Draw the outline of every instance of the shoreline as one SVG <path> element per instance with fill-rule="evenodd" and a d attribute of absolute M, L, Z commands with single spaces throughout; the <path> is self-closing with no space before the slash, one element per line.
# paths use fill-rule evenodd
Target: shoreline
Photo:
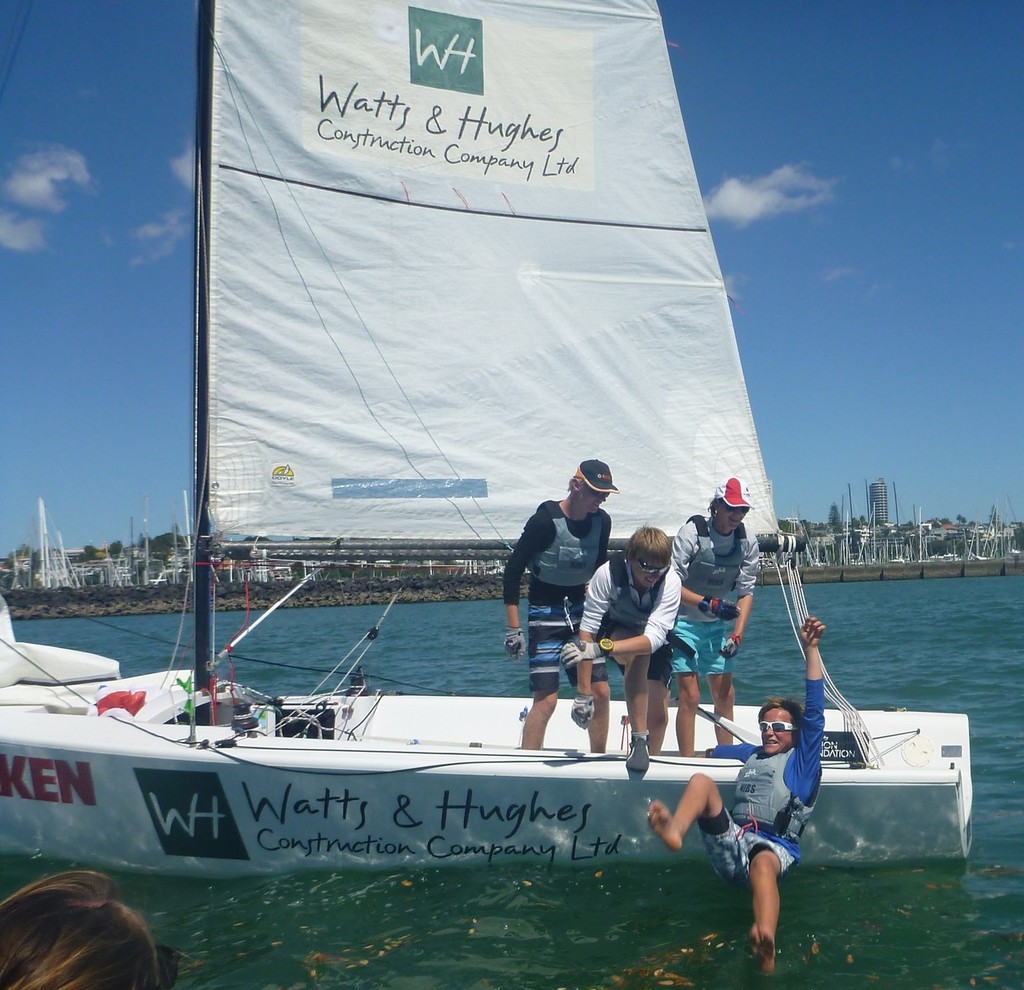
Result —
<path fill-rule="evenodd" d="M 282 607 L 303 608 L 386 604 L 394 595 L 400 603 L 428 603 L 477 600 L 502 600 L 502 580 L 500 575 L 431 575 L 412 572 L 393 577 L 357 577 L 313 582 L 307 589 Z M 3 592 L 14 620 L 176 613 L 184 610 L 185 585 L 113 588 L 108 586 L 56 589 L 13 589 Z M 809 567 L 800 570 L 803 584 L 846 583 L 886 580 L 931 580 L 948 578 L 1024 576 L 1024 563 L 1018 558 L 1005 560 L 947 561 L 941 562 Z M 274 604 L 292 586 L 286 582 L 244 585 L 240 583 L 218 585 L 217 598 L 219 610 L 263 610 Z M 759 573 L 758 584 L 764 586 L 778 585 L 778 576 L 774 569 L 766 568 Z"/>

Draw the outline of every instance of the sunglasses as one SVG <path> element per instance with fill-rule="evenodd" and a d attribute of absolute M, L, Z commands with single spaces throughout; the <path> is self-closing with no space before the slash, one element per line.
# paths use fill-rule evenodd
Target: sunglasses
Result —
<path fill-rule="evenodd" d="M 576 490 L 581 494 L 594 500 L 599 504 L 604 503 L 608 497 L 608 493 L 604 492 L 599 492 L 593 489 L 583 481 L 576 479 Z"/>
<path fill-rule="evenodd" d="M 651 564 L 640 559 L 635 559 L 635 563 L 644 573 L 652 575 L 659 575 L 666 573 L 671 565 L 659 565 Z"/>
<path fill-rule="evenodd" d="M 759 724 L 760 731 L 763 733 L 770 730 L 776 733 L 783 732 L 792 732 L 795 728 L 794 724 L 790 722 L 780 721 L 774 721 L 770 722 L 762 721 Z"/>
<path fill-rule="evenodd" d="M 729 506 L 726 502 L 725 507 L 726 511 L 730 514 L 745 516 L 749 511 L 749 507 L 737 507 Z"/>

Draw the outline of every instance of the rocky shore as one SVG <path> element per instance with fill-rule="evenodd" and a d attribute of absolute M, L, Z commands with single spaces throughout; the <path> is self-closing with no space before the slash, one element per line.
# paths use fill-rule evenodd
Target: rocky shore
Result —
<path fill-rule="evenodd" d="M 314 581 L 287 602 L 284 607 L 311 607 L 386 604 L 395 595 L 399 602 L 410 603 L 502 599 L 501 575 L 437 575 L 409 572 L 396 576 L 379 577 L 360 575 L 343 579 Z M 13 619 L 88 617 L 136 614 L 176 613 L 184 609 L 185 588 L 180 585 L 114 588 L 105 586 L 73 589 L 14 589 L 3 592 Z M 1024 574 L 1020 558 L 1004 560 L 860 565 L 841 567 L 808 567 L 801 572 L 805 584 L 977 577 L 1004 577 Z M 242 583 L 219 583 L 217 589 L 218 609 L 241 610 L 247 607 L 259 611 L 273 605 L 290 587 L 285 584 L 251 584 L 247 590 Z M 766 585 L 778 583 L 774 569 L 762 569 L 759 583 Z"/>
<path fill-rule="evenodd" d="M 426 575 L 408 574 L 397 578 L 364 577 L 342 580 L 320 580 L 310 584 L 284 604 L 284 608 L 387 604 L 395 594 L 398 601 L 423 603 L 447 601 L 501 599 L 501 576 L 446 575 L 441 577 Z M 99 587 L 52 589 L 15 589 L 3 592 L 13 619 L 88 617 L 141 614 L 162 614 L 182 611 L 186 588 L 180 584 L 142 587 Z M 216 588 L 218 610 L 243 610 L 247 607 L 257 611 L 270 607 L 290 589 L 286 583 L 262 584 L 222 583 Z"/>

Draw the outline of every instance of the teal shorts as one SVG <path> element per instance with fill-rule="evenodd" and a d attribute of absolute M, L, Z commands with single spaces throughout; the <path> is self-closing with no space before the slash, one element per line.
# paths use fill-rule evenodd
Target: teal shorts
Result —
<path fill-rule="evenodd" d="M 692 658 L 676 646 L 673 650 L 673 671 L 677 674 L 697 674 L 705 676 L 716 674 L 733 673 L 734 658 L 727 659 L 721 656 L 720 651 L 726 635 L 726 627 L 724 622 L 720 621 L 694 623 L 683 619 L 677 619 L 673 635 L 688 645 L 695 654 Z"/>

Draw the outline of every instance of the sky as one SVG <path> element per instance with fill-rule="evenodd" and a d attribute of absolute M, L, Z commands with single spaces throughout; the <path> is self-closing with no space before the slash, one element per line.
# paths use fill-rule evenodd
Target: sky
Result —
<path fill-rule="evenodd" d="M 881 476 L 890 483 L 890 516 L 987 520 L 994 505 L 1009 522 L 1024 514 L 1024 325 L 1024 8 L 1013 2 L 840 2 L 661 0 L 682 112 L 727 286 L 753 413 L 779 517 L 825 520 L 832 505 L 866 515 L 865 485 Z M 193 3 L 189 0 L 7 0 L 0 9 L 0 317 L 5 479 L 0 497 L 0 553 L 38 541 L 39 499 L 45 500 L 48 532 L 68 549 L 185 528 L 185 491 L 190 489 L 192 267 L 190 168 L 194 94 Z"/>

